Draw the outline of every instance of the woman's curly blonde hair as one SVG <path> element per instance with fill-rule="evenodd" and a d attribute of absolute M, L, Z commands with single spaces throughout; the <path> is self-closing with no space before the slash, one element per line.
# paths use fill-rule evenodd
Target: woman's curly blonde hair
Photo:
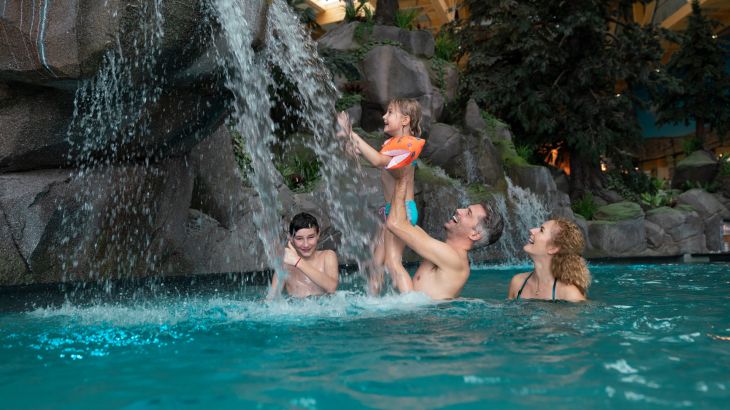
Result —
<path fill-rule="evenodd" d="M 553 245 L 557 246 L 560 250 L 552 257 L 551 267 L 552 273 L 555 278 L 561 282 L 571 284 L 575 286 L 585 295 L 592 279 L 585 260 L 581 255 L 585 247 L 585 241 L 582 232 L 574 222 L 563 218 L 553 219 L 559 229 L 553 235 Z"/>

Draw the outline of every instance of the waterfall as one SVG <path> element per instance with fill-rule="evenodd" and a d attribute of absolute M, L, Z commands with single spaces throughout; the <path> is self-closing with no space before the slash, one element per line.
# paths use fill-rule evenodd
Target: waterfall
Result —
<path fill-rule="evenodd" d="M 548 219 L 550 213 L 545 203 L 540 197 L 529 190 L 514 185 L 509 177 L 505 177 L 507 184 L 507 196 L 498 195 L 494 196 L 494 209 L 502 215 L 504 223 L 503 234 L 497 242 L 485 250 L 488 259 L 500 260 L 509 265 L 514 265 L 526 262 L 526 255 L 522 249 L 529 237 L 529 229 L 539 226 Z"/>
<path fill-rule="evenodd" d="M 367 212 L 363 186 L 363 174 L 358 162 L 342 154 L 345 150 L 343 141 L 335 137 L 335 104 L 337 93 L 331 74 L 316 51 L 316 45 L 298 21 L 297 17 L 284 0 L 274 0 L 270 5 L 266 43 L 266 53 L 269 62 L 282 70 L 288 79 L 294 82 L 299 93 L 301 104 L 298 114 L 304 121 L 304 126 L 313 133 L 311 147 L 320 159 L 322 179 L 324 183 L 326 200 L 334 226 L 342 233 L 342 246 L 338 250 L 343 256 L 355 259 L 361 265 L 372 256 L 370 246 L 374 227 L 379 223 L 374 215 Z"/>
<path fill-rule="evenodd" d="M 300 118 L 307 131 L 312 133 L 311 146 L 321 163 L 320 170 L 329 213 L 336 229 L 342 232 L 342 245 L 338 252 L 343 256 L 353 258 L 362 265 L 370 256 L 369 245 L 376 219 L 365 212 L 361 181 L 362 174 L 357 162 L 342 156 L 344 143 L 335 137 L 334 128 L 336 90 L 330 74 L 317 54 L 315 45 L 285 1 L 275 0 L 269 5 L 268 20 L 264 50 L 258 53 L 251 47 L 252 33 L 245 21 L 242 2 L 231 0 L 216 0 L 213 5 L 228 44 L 228 50 L 218 50 L 220 63 L 226 68 L 226 86 L 234 96 L 233 126 L 240 137 L 250 157 L 253 169 L 252 184 L 259 194 L 260 208 L 254 218 L 270 266 L 282 275 L 286 275 L 280 260 L 281 248 L 279 210 L 281 205 L 276 190 L 271 188 L 280 177 L 272 164 L 273 158 L 270 148 L 276 141 L 275 128 L 269 116 L 273 104 L 268 90 L 280 86 L 273 78 L 272 67 L 278 68 L 289 82 L 294 84 L 300 104 L 297 108 L 288 107 L 296 117 Z"/>
<path fill-rule="evenodd" d="M 72 199 L 58 204 L 63 232 L 59 242 L 60 265 L 65 279 L 97 279 L 102 273 L 108 279 L 115 275 L 125 277 L 133 271 L 155 272 L 160 246 L 151 246 L 155 222 L 154 215 L 160 204 L 148 194 L 156 184 L 164 183 L 165 177 L 160 169 L 150 165 L 149 159 L 151 154 L 144 144 L 150 125 L 149 105 L 155 104 L 160 96 L 164 77 L 155 71 L 164 34 L 162 11 L 162 0 L 140 1 L 134 10 L 138 17 L 136 30 L 122 38 L 118 34 L 115 40 L 116 46 L 105 54 L 100 68 L 94 77 L 81 83 L 76 91 L 73 116 L 67 131 L 67 139 L 70 146 L 67 161 L 75 170 L 70 176 L 70 185 L 78 187 Z"/>

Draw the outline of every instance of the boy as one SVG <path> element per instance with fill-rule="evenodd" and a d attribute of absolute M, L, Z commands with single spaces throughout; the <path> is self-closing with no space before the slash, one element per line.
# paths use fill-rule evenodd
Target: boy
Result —
<path fill-rule="evenodd" d="M 307 213 L 298 213 L 292 220 L 289 227 L 289 238 L 284 256 L 285 267 L 289 273 L 284 282 L 284 287 L 289 295 L 295 297 L 304 297 L 322 295 L 328 293 L 334 293 L 337 289 L 339 277 L 337 256 L 332 250 L 316 250 L 319 238 L 319 226 L 315 217 Z M 278 274 L 274 273 L 272 280 L 269 299 L 278 288 Z"/>

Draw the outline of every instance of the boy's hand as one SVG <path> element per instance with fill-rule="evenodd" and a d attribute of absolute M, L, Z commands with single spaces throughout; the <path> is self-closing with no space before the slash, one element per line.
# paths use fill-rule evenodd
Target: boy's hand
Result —
<path fill-rule="evenodd" d="M 297 264 L 301 258 L 300 257 L 290 241 L 287 242 L 287 246 L 284 251 L 284 263 L 288 265 L 292 265 L 293 266 Z"/>

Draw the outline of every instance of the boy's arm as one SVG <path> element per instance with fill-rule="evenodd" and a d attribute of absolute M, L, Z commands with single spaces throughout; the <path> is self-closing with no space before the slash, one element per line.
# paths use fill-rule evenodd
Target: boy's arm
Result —
<path fill-rule="evenodd" d="M 299 270 L 317 285 L 329 293 L 333 293 L 337 290 L 339 275 L 336 255 L 332 252 L 325 251 L 324 272 L 321 271 L 307 261 L 299 257 L 290 257 L 290 255 L 297 255 L 296 251 L 290 241 L 285 252 L 285 258 L 284 262 Z"/>
<path fill-rule="evenodd" d="M 410 221 L 408 221 L 405 206 L 407 187 L 407 182 L 409 178 L 409 173 L 414 172 L 413 167 L 408 166 L 391 173 L 396 176 L 396 185 L 392 202 L 391 209 L 387 222 L 388 229 L 396 236 L 402 240 L 413 250 L 423 258 L 430 261 L 439 267 L 459 268 L 461 261 L 458 254 L 447 244 L 433 238 L 420 227 L 411 225 Z"/>
<path fill-rule="evenodd" d="M 278 296 L 279 296 L 280 291 L 278 287 L 279 284 L 278 275 L 276 272 L 274 272 L 268 293 L 266 299 L 267 300 L 272 300 Z"/>

